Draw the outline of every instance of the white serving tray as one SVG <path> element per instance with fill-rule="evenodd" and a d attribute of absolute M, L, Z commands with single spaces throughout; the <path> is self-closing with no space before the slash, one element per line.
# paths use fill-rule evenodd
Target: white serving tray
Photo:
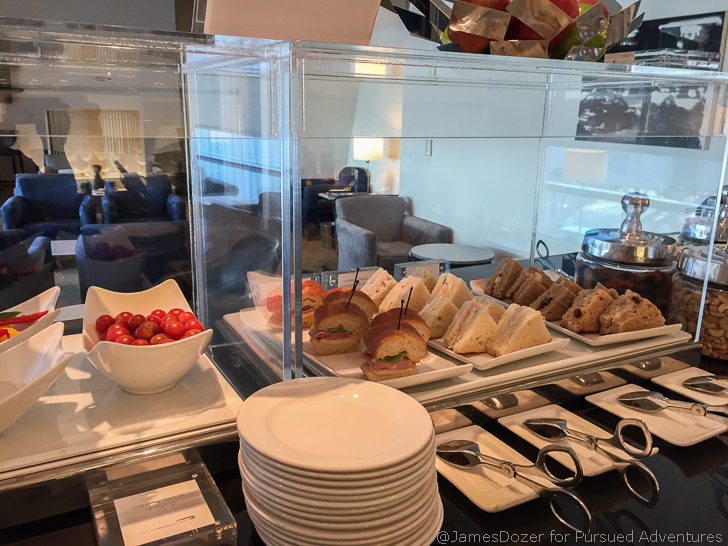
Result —
<path fill-rule="evenodd" d="M 667 335 L 678 331 L 682 328 L 680 324 L 672 324 L 659 327 L 631 332 L 603 335 L 596 333 L 576 333 L 562 327 L 558 321 L 546 321 L 546 325 L 553 330 L 586 344 L 595 347 L 619 343 L 623 343 Z M 493 300 L 506 307 L 512 302 L 500 300 L 484 293 L 483 289 L 486 279 L 472 280 L 470 284 L 471 289 L 479 296 L 484 296 Z"/>
<path fill-rule="evenodd" d="M 713 394 L 701 392 L 684 387 L 682 383 L 689 378 L 713 375 L 712 373 L 695 367 L 691 367 L 656 377 L 652 378 L 652 382 L 656 384 L 671 390 L 685 397 L 704 404 L 715 405 L 728 404 L 728 392 L 721 394 Z"/>
<path fill-rule="evenodd" d="M 477 506 L 487 512 L 496 513 L 537 498 L 537 494 L 530 488 L 483 466 L 468 469 L 457 468 L 436 457 L 436 470 L 455 486 Z M 478 444 L 482 453 L 518 464 L 529 465 L 533 463 L 515 450 L 478 426 L 470 426 L 465 428 L 450 431 L 436 436 L 436 445 L 452 440 L 471 440 Z"/>
<path fill-rule="evenodd" d="M 653 434 L 672 444 L 680 446 L 690 446 L 713 437 L 728 430 L 728 426 L 708 417 L 697 416 L 687 413 L 668 409 L 655 413 L 642 412 L 622 405 L 618 400 L 621 395 L 630 392 L 648 390 L 633 384 L 628 384 L 618 388 L 587 396 L 586 400 L 599 407 L 622 418 L 635 418 L 643 420 Z"/>
<path fill-rule="evenodd" d="M 0 480 L 28 473 L 28 469 L 45 470 L 121 452 L 136 444 L 142 446 L 163 438 L 181 439 L 204 431 L 233 426 L 241 400 L 206 356 L 202 356 L 189 372 L 171 389 L 162 393 L 144 396 L 129 394 L 102 375 L 82 354 L 77 354 L 41 399 L 11 427 L 0 435 Z M 64 352 L 82 352 L 82 335 L 64 336 L 62 346 Z"/>
<path fill-rule="evenodd" d="M 19 333 L 4 342 L 0 342 L 0 353 L 5 351 L 19 344 L 42 330 L 46 328 L 54 322 L 60 313 L 55 307 L 60 291 L 60 287 L 53 287 L 18 305 L 2 311 L 18 311 L 25 315 L 32 314 L 43 311 L 49 311 L 48 313 L 35 322 L 24 327 L 18 328 Z"/>
<path fill-rule="evenodd" d="M 486 353 L 475 353 L 459 354 L 446 347 L 442 338 L 427 341 L 429 346 L 434 348 L 453 358 L 470 365 L 479 370 L 488 370 L 492 368 L 534 356 L 558 350 L 564 348 L 570 341 L 566 338 L 562 338 L 552 339 L 551 342 L 511 353 L 499 357 L 495 357 Z"/>
<path fill-rule="evenodd" d="M 428 352 L 427 356 L 417 365 L 418 373 L 411 376 L 388 380 L 380 383 L 396 388 L 402 388 L 429 383 L 462 375 L 472 370 L 472 364 L 460 364 L 443 358 L 432 352 Z M 310 341 L 308 330 L 304 330 L 302 335 L 304 358 L 310 362 L 322 366 L 336 376 L 362 379 L 366 379 L 358 364 L 363 360 L 360 352 L 349 353 L 340 355 L 323 356 L 316 354 Z M 265 313 L 259 312 L 258 308 L 240 310 L 239 316 L 243 332 L 249 337 L 253 332 L 259 337 L 269 338 L 269 345 L 276 345 L 280 347 L 283 342 L 283 337 L 281 329 L 270 326 L 265 317 Z M 230 315 L 225 317 L 234 328 L 237 321 L 227 319 Z"/>

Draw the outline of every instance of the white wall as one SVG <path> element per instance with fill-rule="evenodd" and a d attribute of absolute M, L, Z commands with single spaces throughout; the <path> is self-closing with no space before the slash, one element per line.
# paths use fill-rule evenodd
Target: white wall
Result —
<path fill-rule="evenodd" d="M 63 21 L 126 26 L 145 29 L 174 31 L 176 27 L 175 20 L 175 0 L 1 0 L 0 5 L 0 14 L 4 17 Z"/>

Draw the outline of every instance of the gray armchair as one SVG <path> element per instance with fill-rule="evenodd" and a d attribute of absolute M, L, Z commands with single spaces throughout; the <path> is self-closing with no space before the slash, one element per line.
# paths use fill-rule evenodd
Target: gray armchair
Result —
<path fill-rule="evenodd" d="M 339 269 L 352 269 L 358 267 L 378 266 L 391 271 L 396 263 L 410 261 L 409 252 L 413 246 L 431 243 L 452 243 L 452 230 L 447 227 L 407 214 L 405 199 L 397 196 L 361 195 L 336 200 L 336 232 L 339 251 L 338 264 Z"/>

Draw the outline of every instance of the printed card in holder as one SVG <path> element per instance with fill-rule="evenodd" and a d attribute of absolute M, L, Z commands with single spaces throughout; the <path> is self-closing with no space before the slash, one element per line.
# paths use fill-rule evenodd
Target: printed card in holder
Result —
<path fill-rule="evenodd" d="M 219 546 L 237 544 L 237 525 L 204 464 L 194 453 L 176 454 L 115 466 L 93 472 L 86 476 L 94 518 L 97 539 L 100 546 L 122 545 L 127 546 L 143 546 L 207 544 Z"/>
<path fill-rule="evenodd" d="M 398 281 L 411 274 L 418 268 L 424 268 L 437 280 L 441 274 L 450 272 L 450 266 L 449 262 L 440 260 L 429 260 L 427 261 L 418 261 L 399 264 L 395 264 L 394 269 L 394 278 Z"/>
<path fill-rule="evenodd" d="M 321 283 L 326 290 L 334 288 L 352 288 L 355 276 L 359 282 L 358 287 L 361 288 L 367 281 L 379 268 L 375 266 L 373 267 L 360 268 L 358 278 L 355 270 L 349 270 L 329 271 L 321 273 Z"/>

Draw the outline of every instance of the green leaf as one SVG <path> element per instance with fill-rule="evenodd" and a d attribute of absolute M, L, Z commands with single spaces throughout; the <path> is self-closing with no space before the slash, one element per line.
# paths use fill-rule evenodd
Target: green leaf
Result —
<path fill-rule="evenodd" d="M 325 329 L 324 331 L 328 333 L 347 333 L 347 331 L 341 326 L 337 326 L 339 327 Z"/>
<path fill-rule="evenodd" d="M 404 351 L 400 353 L 399 354 L 390 356 L 386 356 L 380 359 L 372 359 L 375 361 L 382 361 L 390 363 L 394 363 L 403 360 L 406 355 L 406 351 Z"/>
<path fill-rule="evenodd" d="M 22 313 L 19 311 L 13 311 L 9 312 L 0 312 L 0 320 L 4 319 L 13 318 L 18 316 Z"/>

